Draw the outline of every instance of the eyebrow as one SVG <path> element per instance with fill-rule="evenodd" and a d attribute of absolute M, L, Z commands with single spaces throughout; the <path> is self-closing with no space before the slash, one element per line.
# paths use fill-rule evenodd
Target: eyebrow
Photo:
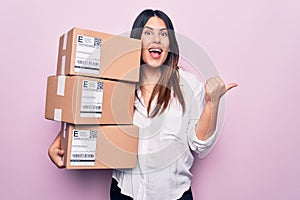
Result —
<path fill-rule="evenodd" d="M 143 27 L 146 28 L 147 28 L 151 30 L 154 30 L 154 28 L 147 26 Z M 167 28 L 162 28 L 158 30 L 161 30 L 159 31 L 167 30 Z"/>

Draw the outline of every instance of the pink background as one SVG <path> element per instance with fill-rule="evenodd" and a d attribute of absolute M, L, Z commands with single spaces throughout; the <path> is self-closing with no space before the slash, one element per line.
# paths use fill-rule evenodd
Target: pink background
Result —
<path fill-rule="evenodd" d="M 192 169 L 194 174 L 192 187 L 195 199 L 210 200 L 254 200 L 300 200 L 300 109 L 299 105 L 300 95 L 299 83 L 300 67 L 300 4 L 298 0 L 251 0 L 246 1 L 234 0 L 223 1 L 219 0 L 194 2 L 186 0 L 176 3 L 169 1 L 118 1 L 112 0 L 104 2 L 90 0 L 65 2 L 56 0 L 48 1 L 29 0 L 25 1 L 3 1 L 0 10 L 1 29 L 0 33 L 1 43 L 0 51 L 2 72 L 0 81 L 1 101 L 0 105 L 1 117 L 1 138 L 0 199 L 40 199 L 47 200 L 54 199 L 91 200 L 108 199 L 111 170 L 77 171 L 59 170 L 52 164 L 47 155 L 48 147 L 58 132 L 59 124 L 43 119 L 44 112 L 46 77 L 55 73 L 59 36 L 74 26 L 117 34 L 129 31 L 136 16 L 145 8 L 154 8 L 163 10 L 172 18 L 177 32 L 183 34 L 205 48 L 225 82 L 237 81 L 239 87 L 231 91 L 226 98 L 226 113 L 222 133 L 215 148 L 208 157 L 202 160 L 197 159 Z"/>

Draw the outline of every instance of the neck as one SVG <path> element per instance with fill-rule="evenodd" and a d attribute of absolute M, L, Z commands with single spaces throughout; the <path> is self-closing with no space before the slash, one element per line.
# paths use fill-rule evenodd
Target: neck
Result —
<path fill-rule="evenodd" d="M 145 66 L 142 66 L 141 71 L 142 69 L 142 77 L 141 82 L 142 86 L 144 84 L 156 84 L 158 81 L 161 75 L 161 71 L 160 67 L 154 68 L 147 65 L 143 65 Z"/>

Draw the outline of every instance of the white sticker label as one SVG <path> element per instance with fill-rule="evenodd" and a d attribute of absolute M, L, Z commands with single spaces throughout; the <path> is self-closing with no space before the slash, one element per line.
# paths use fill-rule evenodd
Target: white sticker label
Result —
<path fill-rule="evenodd" d="M 59 109 L 55 108 L 54 111 L 54 120 L 57 121 L 61 121 L 62 115 L 62 109 Z"/>
<path fill-rule="evenodd" d="M 64 95 L 65 88 L 66 76 L 58 76 L 57 89 L 57 95 L 61 96 L 65 96 Z"/>
<path fill-rule="evenodd" d="M 103 83 L 104 82 L 83 80 L 82 85 L 82 93 L 81 104 L 80 117 L 85 118 L 101 118 L 102 114 L 102 110 L 103 92 Z"/>
<path fill-rule="evenodd" d="M 100 72 L 100 63 L 101 43 L 101 39 L 99 38 L 95 38 L 86 36 L 78 35 L 77 38 L 76 52 L 75 59 L 75 72 L 78 72 L 92 74 L 99 74 Z"/>
<path fill-rule="evenodd" d="M 97 131 L 95 130 L 73 130 L 72 135 L 72 144 L 71 148 L 70 165 L 73 166 L 94 166 L 95 164 L 96 149 L 97 137 Z"/>
<path fill-rule="evenodd" d="M 65 33 L 63 39 L 63 50 L 66 50 L 67 45 L 68 33 Z"/>

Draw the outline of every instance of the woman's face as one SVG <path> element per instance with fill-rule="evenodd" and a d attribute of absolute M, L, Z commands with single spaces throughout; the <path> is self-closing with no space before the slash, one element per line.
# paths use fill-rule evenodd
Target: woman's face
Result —
<path fill-rule="evenodd" d="M 166 26 L 166 25 L 163 20 L 156 16 L 155 17 L 151 17 L 144 26 L 141 38 L 142 42 L 142 57 L 143 61 L 151 67 L 156 68 L 161 66 L 165 61 L 167 57 L 169 50 L 169 39 L 168 32 Z"/>

